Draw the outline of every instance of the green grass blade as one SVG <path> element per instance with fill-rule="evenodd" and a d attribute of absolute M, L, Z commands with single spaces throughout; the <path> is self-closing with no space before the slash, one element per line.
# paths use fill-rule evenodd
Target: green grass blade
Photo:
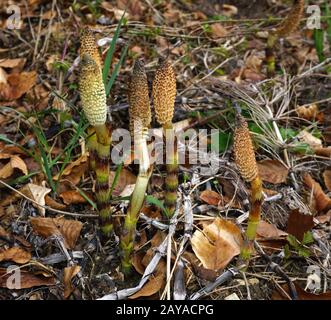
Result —
<path fill-rule="evenodd" d="M 166 214 L 167 214 L 167 210 L 163 204 L 163 202 L 162 202 L 156 198 L 150 195 L 147 195 L 145 199 L 147 203 L 152 204 L 158 207 Z"/>
<path fill-rule="evenodd" d="M 324 55 L 323 50 L 324 52 L 324 42 L 323 44 L 324 36 L 324 30 L 320 29 L 315 29 L 314 32 L 314 41 L 317 54 L 320 62 L 323 62 L 325 58 Z"/>
<path fill-rule="evenodd" d="M 117 168 L 115 174 L 114 179 L 111 186 L 110 193 L 110 194 L 112 198 L 112 194 L 115 187 L 119 178 L 121 172 L 123 167 L 123 163 L 121 163 Z"/>
<path fill-rule="evenodd" d="M 82 197 L 83 197 L 96 211 L 97 207 L 96 203 L 93 202 L 84 192 L 84 191 L 79 188 L 77 188 L 77 190 Z"/>
<path fill-rule="evenodd" d="M 125 10 L 117 26 L 112 40 L 105 59 L 102 74 L 103 72 L 103 79 L 105 86 L 106 84 L 108 75 L 110 68 L 111 63 L 115 49 L 116 43 L 118 39 L 121 27 L 123 23 L 124 18 L 126 11 L 127 10 Z"/>
<path fill-rule="evenodd" d="M 126 45 L 122 51 L 121 55 L 120 60 L 116 65 L 112 73 L 111 78 L 110 78 L 108 83 L 106 87 L 106 95 L 108 96 L 114 82 L 118 74 L 120 67 L 122 64 L 127 53 L 128 47 L 128 45 Z"/>

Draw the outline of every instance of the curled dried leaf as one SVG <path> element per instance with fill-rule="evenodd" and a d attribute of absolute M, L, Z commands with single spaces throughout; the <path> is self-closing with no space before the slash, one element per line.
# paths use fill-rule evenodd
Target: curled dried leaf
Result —
<path fill-rule="evenodd" d="M 216 270 L 225 268 L 232 258 L 240 253 L 242 243 L 242 239 L 240 230 L 236 225 L 229 221 L 223 219 L 217 218 L 214 222 L 204 227 L 203 232 L 199 230 L 195 231 L 191 240 L 192 248 L 194 252 L 205 268 Z"/>
<path fill-rule="evenodd" d="M 83 224 L 79 221 L 72 220 L 68 220 L 63 218 L 52 218 L 34 217 L 30 219 L 32 227 L 35 232 L 41 236 L 45 238 L 56 235 L 63 236 L 66 248 L 74 249 L 77 240 L 80 234 L 81 229 Z"/>

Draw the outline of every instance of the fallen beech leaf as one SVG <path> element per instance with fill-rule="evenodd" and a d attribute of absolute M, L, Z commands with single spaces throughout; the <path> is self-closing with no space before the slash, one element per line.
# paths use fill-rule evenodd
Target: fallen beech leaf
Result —
<path fill-rule="evenodd" d="M 200 196 L 200 200 L 204 201 L 205 202 L 210 205 L 217 206 L 220 202 L 222 198 L 219 193 L 216 192 L 211 190 L 205 190 L 201 192 Z"/>
<path fill-rule="evenodd" d="M 228 31 L 223 27 L 221 23 L 214 23 L 209 27 L 211 28 L 212 38 L 216 39 L 219 38 L 226 36 L 228 33 Z"/>
<path fill-rule="evenodd" d="M 30 219 L 33 230 L 42 237 L 47 238 L 51 236 L 58 235 L 62 235 L 64 239 L 64 243 L 67 248 L 74 249 L 77 240 L 80 234 L 81 229 L 83 224 L 79 221 L 73 220 L 69 220 L 62 218 L 52 218 L 34 217 L 30 218 Z"/>
<path fill-rule="evenodd" d="M 200 199 L 210 205 L 217 206 L 221 208 L 224 208 L 227 204 L 232 203 L 230 204 L 232 208 L 241 208 L 241 206 L 236 199 L 229 198 L 227 195 L 221 195 L 218 193 L 214 191 L 210 190 L 203 190 L 200 195 Z"/>
<path fill-rule="evenodd" d="M 56 281 L 55 277 L 47 277 L 36 275 L 24 270 L 19 269 L 19 280 L 20 281 L 16 282 L 17 277 L 14 276 L 15 269 L 11 272 L 4 268 L 0 268 L 0 287 L 10 289 L 23 289 L 30 288 L 38 286 L 50 286 L 55 285 Z"/>
<path fill-rule="evenodd" d="M 40 207 L 45 205 L 45 196 L 52 190 L 44 186 L 40 186 L 32 183 L 30 183 L 21 188 L 20 191 L 28 197 L 33 199 L 36 203 L 31 203 L 38 209 L 40 214 L 45 217 L 45 209 L 46 208 Z M 39 206 L 37 205 L 38 204 L 41 206 Z"/>
<path fill-rule="evenodd" d="M 296 289 L 298 295 L 298 299 L 301 300 L 331 300 L 331 291 L 328 291 L 324 293 L 318 294 L 311 293 L 306 291 L 297 284 L 299 283 L 294 282 L 294 285 Z M 276 289 L 272 295 L 272 300 L 288 300 L 288 297 L 282 292 L 278 289 L 279 290 Z M 283 284 L 285 285 L 282 285 L 282 289 L 290 296 L 290 291 L 287 284 Z"/>
<path fill-rule="evenodd" d="M 22 69 L 26 61 L 26 59 L 24 58 L 17 58 L 15 59 L 0 59 L 0 67 L 7 68 L 17 68 Z"/>
<path fill-rule="evenodd" d="M 155 252 L 154 250 L 158 247 L 165 238 L 165 233 L 160 230 L 158 230 L 155 234 L 151 240 L 151 246 L 147 251 L 141 262 L 143 266 L 147 266 L 151 260 Z"/>
<path fill-rule="evenodd" d="M 258 168 L 261 179 L 264 181 L 275 184 L 285 183 L 288 175 L 288 170 L 282 163 L 277 160 L 263 160 L 258 162 Z"/>
<path fill-rule="evenodd" d="M 86 163 L 88 158 L 88 154 L 86 153 L 82 155 L 78 158 L 78 159 L 68 165 L 67 165 L 63 171 L 61 177 L 70 175 L 73 169 L 73 168 L 81 166 L 82 163 Z M 59 178 L 59 174 L 57 174 L 57 175 L 52 178 L 57 181 Z"/>
<path fill-rule="evenodd" d="M 319 147 L 317 148 L 313 148 L 314 151 L 316 155 L 327 157 L 331 158 L 331 147 L 324 147 L 324 148 Z"/>
<path fill-rule="evenodd" d="M 72 279 L 77 275 L 80 270 L 80 266 L 76 265 L 71 266 L 67 267 L 64 270 L 63 280 L 64 286 L 64 299 L 67 299 L 70 295 L 73 292 L 74 288 L 72 285 Z"/>
<path fill-rule="evenodd" d="M 323 172 L 323 177 L 326 188 L 327 186 L 328 191 L 330 191 L 331 193 L 331 170 L 329 169 L 328 169 Z"/>
<path fill-rule="evenodd" d="M 142 261 L 144 257 L 145 253 L 143 252 L 136 252 L 138 253 L 134 253 L 132 259 L 132 264 L 137 272 L 142 275 L 143 275 L 145 270 L 145 266 L 142 263 Z"/>
<path fill-rule="evenodd" d="M 265 238 L 286 238 L 287 234 L 287 233 L 281 230 L 280 230 L 275 226 L 266 222 L 267 221 L 260 220 L 258 225 L 257 228 L 257 233 L 258 237 Z"/>
<path fill-rule="evenodd" d="M 223 269 L 231 261 L 233 257 L 239 254 L 242 243 L 242 239 L 240 230 L 236 225 L 229 221 L 223 219 L 217 218 L 214 222 L 204 227 L 202 232 L 199 230 L 195 231 L 191 240 L 192 248 L 194 252 L 205 268 L 215 270 Z"/>
<path fill-rule="evenodd" d="M 198 259 L 194 253 L 187 251 L 183 252 L 183 256 L 190 264 L 195 275 L 201 279 L 213 282 L 219 276 L 220 272 L 217 272 L 213 270 L 207 269 L 201 266 L 200 260 Z"/>
<path fill-rule="evenodd" d="M 13 247 L 0 252 L 0 262 L 3 261 L 12 261 L 19 264 L 23 264 L 29 262 L 31 259 L 31 254 L 28 252 L 18 247 Z"/>
<path fill-rule="evenodd" d="M 9 100 L 14 100 L 19 98 L 34 86 L 36 82 L 37 75 L 35 71 L 30 72 L 14 73 L 8 75 L 6 84 L 0 82 L 0 100 L 11 101 Z"/>
<path fill-rule="evenodd" d="M 313 228 L 314 224 L 312 215 L 308 215 L 300 213 L 298 209 L 296 209 L 291 211 L 288 218 L 287 227 L 286 231 L 290 234 L 296 237 L 300 242 L 303 240 L 304 234 L 305 232 L 309 231 Z"/>
<path fill-rule="evenodd" d="M 135 184 L 136 180 L 136 177 L 132 172 L 125 168 L 123 168 L 120 173 L 118 178 L 117 182 L 113 191 L 113 195 L 115 196 L 119 196 L 125 188 L 128 184 L 129 185 Z M 111 171 L 110 173 L 109 182 L 111 186 L 115 177 L 115 171 Z"/>
<path fill-rule="evenodd" d="M 64 203 L 68 205 L 73 204 L 80 204 L 87 203 L 87 200 L 76 190 L 67 190 L 69 191 L 62 192 L 60 195 L 60 196 L 63 200 Z"/>
<path fill-rule="evenodd" d="M 13 174 L 15 168 L 20 170 L 23 174 L 27 175 L 28 173 L 27 167 L 25 163 L 20 157 L 16 155 L 4 154 L 0 154 L 0 159 L 10 159 L 9 162 L 0 169 L 0 177 L 1 179 L 5 179 L 9 177 Z"/>
<path fill-rule="evenodd" d="M 56 201 L 48 195 L 46 195 L 45 200 L 46 205 L 54 209 L 60 210 L 64 210 L 66 207 L 67 206 L 63 204 Z"/>
<path fill-rule="evenodd" d="M 140 297 L 143 297 L 150 296 L 160 291 L 163 286 L 164 286 L 165 282 L 165 278 L 166 272 L 165 273 L 166 267 L 165 262 L 161 260 L 157 267 L 157 270 L 155 275 L 150 276 L 150 277 L 147 283 L 137 292 L 128 298 L 131 299 L 136 299 Z"/>
<path fill-rule="evenodd" d="M 313 195 L 315 202 L 315 207 L 318 212 L 326 211 L 327 210 L 331 208 L 331 200 L 323 191 L 319 183 L 314 180 L 308 173 L 306 173 L 303 178 L 304 182 L 309 189 L 310 189 Z"/>

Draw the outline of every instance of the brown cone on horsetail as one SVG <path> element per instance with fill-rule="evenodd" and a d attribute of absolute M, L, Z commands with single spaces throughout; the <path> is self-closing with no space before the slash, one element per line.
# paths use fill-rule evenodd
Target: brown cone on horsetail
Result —
<path fill-rule="evenodd" d="M 240 254 L 241 258 L 245 261 L 248 261 L 254 249 L 254 242 L 256 235 L 257 226 L 260 220 L 261 208 L 263 199 L 262 192 L 262 182 L 259 176 L 252 140 L 246 120 L 238 113 L 236 117 L 236 126 L 234 134 L 234 154 L 235 162 L 243 179 L 251 185 L 250 209 L 246 234 L 246 238 Z"/>
<path fill-rule="evenodd" d="M 280 38 L 284 38 L 288 36 L 295 31 L 298 27 L 301 19 L 304 13 L 304 0 L 294 0 L 292 6 L 291 10 L 274 32 L 270 32 L 268 37 L 267 44 L 266 52 L 267 72 L 269 77 L 273 76 L 275 72 L 275 63 L 274 48 L 275 44 Z"/>
<path fill-rule="evenodd" d="M 176 92 L 176 79 L 174 71 L 170 63 L 165 60 L 156 71 L 153 83 L 153 100 L 157 121 L 163 128 L 164 135 L 166 142 L 166 166 L 167 174 L 165 180 L 165 207 L 167 212 L 167 216 L 171 218 L 175 211 L 177 198 L 178 178 L 178 162 L 177 141 L 173 127 L 172 122 L 174 111 Z"/>

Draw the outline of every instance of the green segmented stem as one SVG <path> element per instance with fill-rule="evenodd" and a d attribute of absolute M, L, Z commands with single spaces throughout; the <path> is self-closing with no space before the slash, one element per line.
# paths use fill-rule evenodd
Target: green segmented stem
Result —
<path fill-rule="evenodd" d="M 169 219 L 172 217 L 175 211 L 177 198 L 178 180 L 178 158 L 177 143 L 177 139 L 173 127 L 172 123 L 168 123 L 163 126 L 164 135 L 167 142 L 173 143 L 168 153 L 167 151 L 166 162 L 166 167 L 165 190 L 166 188 L 165 196 L 165 200 L 164 204 L 166 209 L 166 213 Z"/>
<path fill-rule="evenodd" d="M 140 211 L 144 203 L 146 190 L 148 186 L 149 179 L 152 172 L 152 167 L 150 166 L 150 162 L 149 158 L 146 138 L 144 132 L 136 141 L 139 160 L 139 173 L 136 182 L 134 190 L 131 196 L 130 201 L 129 207 L 126 215 L 122 233 L 121 243 L 122 257 L 122 261 L 121 261 L 123 273 L 127 275 L 130 273 L 132 265 L 131 254 L 133 250 L 135 237 L 136 227 L 139 216 Z"/>
<path fill-rule="evenodd" d="M 246 233 L 246 238 L 243 246 L 241 250 L 240 256 L 242 260 L 247 261 L 250 259 L 251 255 L 254 250 L 254 241 L 256 237 L 256 232 L 258 224 L 260 220 L 261 211 L 261 207 L 263 199 L 262 190 L 262 183 L 261 178 L 257 177 L 251 181 L 251 188 L 250 209 L 248 223 Z"/>
<path fill-rule="evenodd" d="M 113 230 L 112 217 L 112 208 L 110 203 L 111 195 L 111 187 L 109 183 L 110 169 L 110 159 L 111 137 L 111 129 L 106 125 L 101 125 L 99 126 L 95 126 L 97 146 L 95 161 L 96 187 L 96 197 L 97 205 L 99 213 L 101 231 L 106 237 L 110 236 Z"/>
<path fill-rule="evenodd" d="M 88 129 L 87 148 L 89 152 L 89 164 L 90 170 L 95 171 L 95 160 L 96 162 L 98 144 L 96 135 L 95 131 L 93 127 L 91 127 L 89 128 Z"/>

